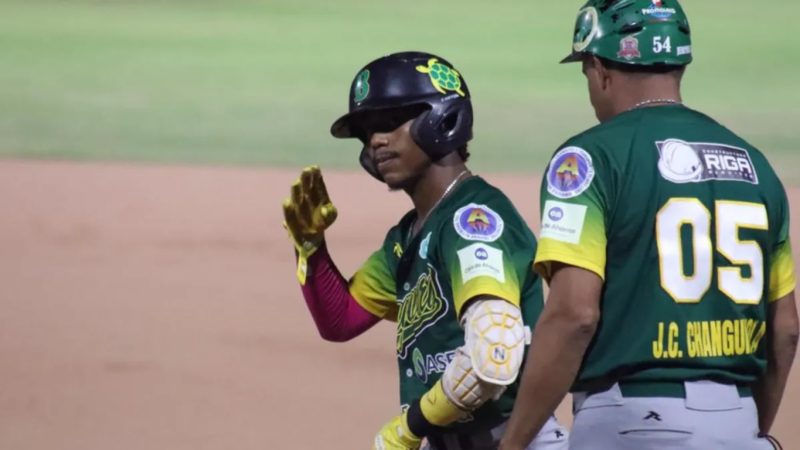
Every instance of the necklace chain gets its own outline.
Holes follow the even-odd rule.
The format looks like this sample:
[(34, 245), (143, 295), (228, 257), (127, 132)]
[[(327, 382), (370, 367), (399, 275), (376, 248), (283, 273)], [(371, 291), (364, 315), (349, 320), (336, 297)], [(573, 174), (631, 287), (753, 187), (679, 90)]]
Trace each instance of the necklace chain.
[(419, 222), (420, 230), (427, 219), (430, 215), (443, 200), (452, 190), (459, 182), (464, 176), (470, 174), (470, 170), (465, 169), (456, 176), (445, 189), (443, 193), (426, 213), (423, 217), (417, 217), (412, 223), (409, 232), (409, 237), (414, 236), (414, 229)]
[(682, 104), (682, 102), (678, 100), (665, 98), (653, 98), (655, 99), (650, 99), (642, 101), (636, 104), (627, 110), (629, 111), (640, 108), (640, 107), (653, 104)]

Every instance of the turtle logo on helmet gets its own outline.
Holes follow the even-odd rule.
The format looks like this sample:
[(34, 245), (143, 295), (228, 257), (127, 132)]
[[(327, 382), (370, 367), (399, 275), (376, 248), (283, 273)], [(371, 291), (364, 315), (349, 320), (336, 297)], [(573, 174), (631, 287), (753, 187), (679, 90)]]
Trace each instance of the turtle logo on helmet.
[(461, 89), (461, 82), (460, 75), (456, 70), (438, 62), (438, 58), (430, 58), (425, 66), (420, 65), (416, 67), (417, 71), (428, 74), (433, 85), (437, 90), (443, 94), (448, 93), (445, 91), (454, 91), (463, 97), (465, 94)]

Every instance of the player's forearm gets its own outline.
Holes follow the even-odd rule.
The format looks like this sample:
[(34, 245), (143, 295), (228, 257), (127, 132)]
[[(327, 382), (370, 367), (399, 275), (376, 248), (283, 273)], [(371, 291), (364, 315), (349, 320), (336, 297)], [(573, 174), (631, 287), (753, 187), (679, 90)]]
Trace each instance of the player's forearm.
[[(504, 391), (507, 387), (479, 381), (472, 386), (470, 402), (466, 403), (460, 400), (455, 400), (451, 397), (457, 396), (457, 392), (446, 392), (452, 390), (444, 386), (444, 380), (440, 380), (417, 401), (412, 402), (407, 412), (409, 429), (417, 436), (423, 437), (450, 425), (463, 418), (469, 413), (480, 408), (488, 401)], [(469, 384), (469, 379), (463, 381)]]
[(789, 367), (784, 367), (774, 361), (768, 361), (769, 366), (767, 372), (759, 380), (754, 387), (754, 399), (757, 405), (759, 420), (759, 428), (762, 433), (768, 433), (773, 425), (783, 394), (789, 372)]
[(305, 301), (320, 334), (326, 341), (343, 342), (358, 336), (381, 320), (362, 308), (356, 301), (349, 292), (347, 280), (342, 276), (331, 259), (324, 244), (319, 250), (309, 258), (307, 281), (301, 287)]
[(767, 371), (757, 383), (754, 388), (754, 399), (757, 405), (759, 416), (759, 428), (764, 433), (769, 433), (778, 411), (793, 362), (797, 346), (797, 330), (793, 332), (783, 333), (773, 336), (770, 341), (770, 348), (768, 355)]
[(595, 332), (597, 321), (593, 316), (578, 318), (545, 308), (545, 311), (536, 325), (528, 358), (523, 372), (521, 386), (508, 427), (504, 435), (500, 449), (505, 450), (525, 449), (558, 406), (568, 391), (579, 370), (583, 356)]
[(800, 330), (793, 291), (782, 298), (770, 303), (768, 322), (769, 326), (766, 340), (767, 344), (767, 371), (754, 386), (754, 399), (757, 405), (759, 418), (759, 425), (761, 432), (768, 433), (771, 428), (777, 413), (795, 356)]

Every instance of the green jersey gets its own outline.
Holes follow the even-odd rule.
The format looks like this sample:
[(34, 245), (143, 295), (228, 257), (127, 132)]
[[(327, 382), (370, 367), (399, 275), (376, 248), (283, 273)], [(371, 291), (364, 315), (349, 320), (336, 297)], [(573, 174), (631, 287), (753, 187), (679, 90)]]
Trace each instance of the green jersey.
[(547, 278), (551, 261), (588, 269), (604, 279), (600, 303), (601, 319), (572, 390), (579, 391), (618, 380), (674, 381), (708, 379), (739, 383), (752, 382), (764, 371), (766, 360), (764, 340), (768, 303), (789, 294), (796, 287), (789, 240), (789, 208), (784, 188), (761, 152), (707, 116), (679, 105), (633, 109), (568, 140), (551, 160), (541, 189), (542, 228), (535, 266)]
[[(417, 214), (413, 210), (404, 216), (387, 234), (383, 246), (368, 259), (351, 280), (350, 292), (362, 307), (376, 316), (397, 322), (396, 348), (399, 372), (401, 402), (405, 406), (418, 399), (436, 383), (455, 354), (455, 350), (465, 344), (465, 333), (458, 321), (466, 303), (475, 297), (485, 295), (504, 299), (520, 307), (525, 325), (535, 323), (543, 306), (541, 282), (531, 266), (536, 250), (536, 241), (528, 226), (505, 195), (479, 177), (471, 177), (464, 181), (434, 209), (419, 232), (412, 237), (411, 232)], [(504, 420), (511, 410), (516, 391), (515, 383), (497, 401), (491, 401), (472, 413), (468, 419), (451, 427), (453, 431), (477, 427), (491, 428)]]

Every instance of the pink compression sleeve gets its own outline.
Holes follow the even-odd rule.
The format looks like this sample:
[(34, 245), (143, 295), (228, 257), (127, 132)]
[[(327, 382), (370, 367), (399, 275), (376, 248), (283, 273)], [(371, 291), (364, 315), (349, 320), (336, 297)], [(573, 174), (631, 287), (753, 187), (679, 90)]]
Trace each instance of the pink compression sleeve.
[(381, 320), (360, 306), (350, 293), (347, 280), (342, 276), (334, 264), (324, 244), (308, 259), (308, 274), (305, 285), (301, 287), (307, 306), (322, 338), (329, 341), (342, 342), (349, 340), (361, 334)]

